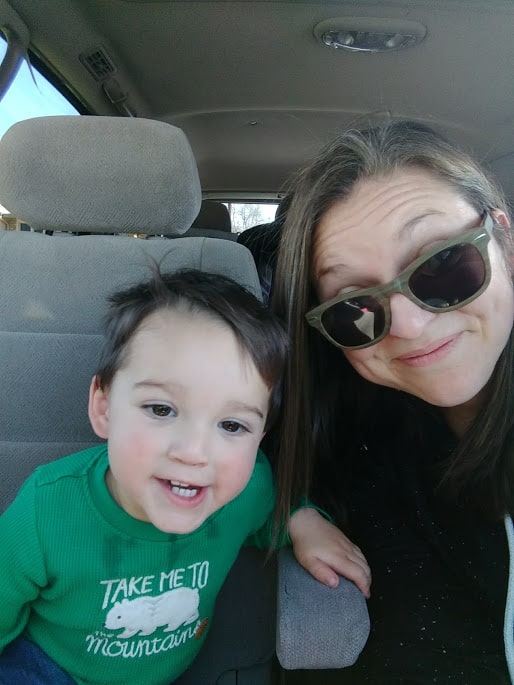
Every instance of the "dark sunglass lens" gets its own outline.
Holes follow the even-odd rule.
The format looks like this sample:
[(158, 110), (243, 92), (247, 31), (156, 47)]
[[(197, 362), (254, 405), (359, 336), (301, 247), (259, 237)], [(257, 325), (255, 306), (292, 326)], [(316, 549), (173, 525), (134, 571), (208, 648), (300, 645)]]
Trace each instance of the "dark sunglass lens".
[(468, 243), (462, 243), (442, 250), (428, 259), (410, 277), (409, 286), (413, 294), (421, 301), (435, 308), (444, 308), (454, 306), (476, 294), (483, 285), (486, 275), (484, 260), (477, 248)]
[(381, 304), (372, 297), (362, 297), (349, 299), (335, 304), (324, 312), (321, 318), (324, 329), (336, 342), (346, 347), (356, 347), (368, 344), (382, 334), (385, 324), (385, 312)]

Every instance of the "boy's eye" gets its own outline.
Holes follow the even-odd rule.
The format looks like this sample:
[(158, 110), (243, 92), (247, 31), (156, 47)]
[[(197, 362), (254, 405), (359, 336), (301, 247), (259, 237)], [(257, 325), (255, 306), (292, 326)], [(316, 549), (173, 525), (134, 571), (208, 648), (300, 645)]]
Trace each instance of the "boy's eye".
[(246, 428), (236, 421), (231, 420), (221, 421), (220, 425), (226, 432), (231, 433), (236, 433), (241, 432), (246, 430)]
[(172, 415), (174, 413), (171, 407), (167, 405), (161, 404), (148, 404), (150, 405), (145, 405), (145, 409), (151, 414), (157, 417), (162, 418)]

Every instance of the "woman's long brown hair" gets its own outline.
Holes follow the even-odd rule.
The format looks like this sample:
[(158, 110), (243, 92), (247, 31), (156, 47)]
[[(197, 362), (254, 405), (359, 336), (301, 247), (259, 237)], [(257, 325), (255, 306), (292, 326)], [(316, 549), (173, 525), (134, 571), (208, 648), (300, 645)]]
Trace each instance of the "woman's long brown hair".
[[(496, 208), (508, 213), (506, 204), (500, 191), (470, 155), (456, 147), (431, 128), (414, 122), (398, 121), (367, 129), (349, 131), (340, 135), (293, 179), (288, 189), (292, 198), (282, 234), (273, 288), (272, 306), (285, 323), (291, 340), (291, 354), (287, 365), (280, 424), (274, 445), (277, 483), (277, 518), (287, 518), (292, 504), (309, 493), (320, 462), (330, 457), (336, 460), (344, 446), (334, 444), (335, 426), (339, 430), (343, 424), (344, 441), (350, 449), (355, 449), (356, 438), (352, 415), (341, 414), (341, 397), (346, 396), (346, 406), (353, 406), (353, 417), (366, 418), (363, 414), (380, 401), (381, 393), (357, 375), (339, 352), (306, 325), (305, 313), (317, 303), (311, 275), (312, 241), (318, 222), (333, 203), (348, 196), (356, 182), (364, 178), (386, 177), (397, 170), (411, 167), (424, 169), (446, 183), (481, 214)], [(474, 488), (475, 498), (490, 517), (497, 518), (513, 508), (514, 444), (513, 336), (501, 356), (489, 385), (490, 399), (451, 456), (442, 485), (457, 493), (464, 488)], [(511, 232), (502, 230), (497, 237), (505, 255), (512, 252)], [(334, 490), (334, 482), (324, 482), (327, 491)]]

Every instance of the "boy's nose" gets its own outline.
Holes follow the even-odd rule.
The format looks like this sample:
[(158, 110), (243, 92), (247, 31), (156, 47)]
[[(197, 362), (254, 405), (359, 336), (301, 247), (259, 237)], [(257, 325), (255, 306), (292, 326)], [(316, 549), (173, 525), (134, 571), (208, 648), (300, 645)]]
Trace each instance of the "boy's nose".
[(179, 438), (176, 436), (170, 443), (168, 449), (168, 457), (173, 460), (189, 465), (200, 466), (206, 465), (208, 461), (207, 440), (197, 431), (186, 432)]
[(168, 455), (170, 459), (182, 463), (195, 466), (203, 466), (207, 464), (208, 460), (204, 453), (186, 449), (182, 449), (180, 450), (170, 450)]

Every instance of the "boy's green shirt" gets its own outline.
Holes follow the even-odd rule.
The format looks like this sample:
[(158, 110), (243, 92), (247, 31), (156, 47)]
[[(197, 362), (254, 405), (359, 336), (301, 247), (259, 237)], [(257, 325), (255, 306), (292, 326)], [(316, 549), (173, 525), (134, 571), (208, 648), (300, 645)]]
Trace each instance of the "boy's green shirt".
[(212, 618), (216, 596), (242, 545), (259, 539), (263, 530), (268, 531), (274, 503), (274, 493), (271, 469), (263, 453), (259, 452), (250, 482), (239, 496), (214, 514), (196, 531), (185, 535), (163, 533), (150, 524), (133, 519), (113, 501), (105, 484), (105, 474), (108, 466), (106, 445), (102, 445), (69, 456), (38, 468), (23, 486), (14, 502), (0, 518), (0, 650), (22, 633), (34, 641), (78, 683), (92, 685), (125, 685), (130, 682), (148, 685), (168, 685), (188, 667), (200, 649)]

